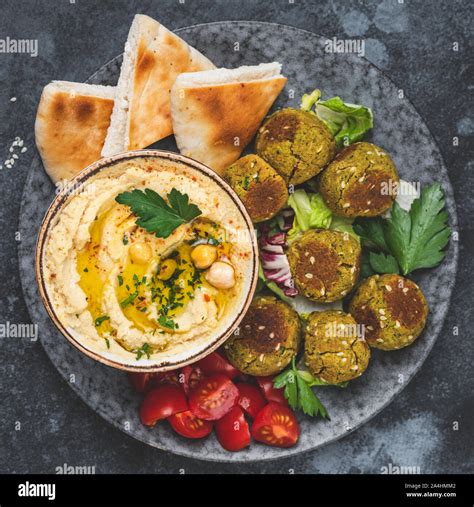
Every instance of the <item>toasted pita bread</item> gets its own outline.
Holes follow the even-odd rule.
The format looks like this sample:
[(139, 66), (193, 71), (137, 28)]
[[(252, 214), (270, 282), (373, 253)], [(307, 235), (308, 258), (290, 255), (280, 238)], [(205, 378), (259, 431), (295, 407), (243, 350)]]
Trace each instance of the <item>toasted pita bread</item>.
[(140, 149), (172, 134), (172, 127), (170, 105), (170, 90), (177, 76), (181, 73), (216, 68), (209, 60), (179, 37), (151, 18), (144, 15), (135, 15), (125, 46), (123, 62), (117, 88), (116, 103), (112, 114), (111, 123), (102, 153), (105, 157), (128, 150)]
[(42, 94), (37, 113), (35, 125), (35, 132), (36, 144), (46, 171), (53, 181), (69, 180), (90, 164), (101, 158), (101, 152), (109, 125), (114, 102), (115, 87), (108, 86), (92, 85), (62, 81), (53, 81), (44, 88)]
[(171, 97), (173, 127), (177, 144), (181, 153), (204, 163), (220, 174), (239, 157), (242, 151), (251, 140), (263, 119), (286, 83), (286, 78), (280, 74), (281, 65), (276, 62), (255, 66), (245, 66), (235, 69), (219, 69), (201, 72), (180, 74), (172, 88)]

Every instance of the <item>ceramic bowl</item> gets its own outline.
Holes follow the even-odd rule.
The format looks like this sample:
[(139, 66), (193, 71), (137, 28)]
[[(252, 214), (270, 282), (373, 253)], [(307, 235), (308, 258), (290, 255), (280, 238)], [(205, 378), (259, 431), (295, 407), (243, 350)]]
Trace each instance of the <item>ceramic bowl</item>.
[[(49, 208), (42, 223), (36, 245), (36, 274), (40, 295), (50, 318), (65, 338), (74, 346), (88, 356), (106, 365), (126, 371), (155, 372), (172, 370), (194, 362), (209, 354), (223, 344), (230, 335), (235, 331), (249, 306), (256, 288), (258, 276), (258, 247), (252, 222), (243, 204), (228, 184), (210, 168), (194, 160), (172, 152), (156, 150), (140, 150), (123, 153), (97, 161), (85, 169), (69, 182), (67, 186), (56, 196)], [(139, 362), (129, 354), (127, 358), (122, 354), (116, 353), (109, 350), (99, 351), (77, 331), (65, 325), (60, 319), (52, 304), (44, 274), (46, 247), (50, 232), (59, 219), (64, 208), (69, 202), (72, 196), (85, 189), (95, 178), (103, 176), (121, 162), (144, 157), (174, 162), (186, 171), (200, 175), (200, 180), (206, 183), (206, 188), (216, 188), (225, 193), (234, 207), (235, 215), (240, 217), (245, 225), (244, 235), (249, 243), (250, 256), (243, 267), (244, 280), (237, 301), (222, 320), (221, 325), (202, 339), (190, 342), (188, 346), (182, 347), (176, 352), (168, 352), (153, 354), (148, 358), (142, 357)]]

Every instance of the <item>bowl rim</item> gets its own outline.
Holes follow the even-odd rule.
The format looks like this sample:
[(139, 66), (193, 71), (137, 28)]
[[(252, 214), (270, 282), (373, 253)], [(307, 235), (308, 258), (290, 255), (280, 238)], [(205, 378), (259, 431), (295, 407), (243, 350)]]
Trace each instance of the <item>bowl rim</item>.
[[(213, 352), (224, 343), (237, 328), (251, 304), (257, 286), (259, 258), (257, 238), (252, 221), (244, 205), (237, 195), (227, 182), (214, 171), (204, 164), (189, 157), (167, 150), (144, 149), (124, 152), (108, 157), (102, 158), (88, 166), (71, 179), (67, 183), (55, 197), (47, 210), (40, 227), (36, 241), (35, 256), (35, 273), (41, 299), (46, 310), (53, 323), (63, 336), (76, 348), (89, 357), (101, 363), (119, 370), (144, 373), (153, 372), (164, 372), (180, 368), (193, 363)], [(227, 193), (241, 214), (245, 222), (251, 238), (252, 266), (251, 279), (249, 289), (240, 310), (235, 316), (230, 325), (202, 350), (177, 362), (163, 361), (156, 365), (135, 365), (110, 359), (90, 349), (84, 345), (70, 333), (57, 316), (48, 294), (43, 269), (45, 247), (52, 222), (68, 201), (71, 189), (75, 190), (102, 171), (126, 159), (153, 157), (182, 163), (186, 166), (198, 171), (210, 178)]]

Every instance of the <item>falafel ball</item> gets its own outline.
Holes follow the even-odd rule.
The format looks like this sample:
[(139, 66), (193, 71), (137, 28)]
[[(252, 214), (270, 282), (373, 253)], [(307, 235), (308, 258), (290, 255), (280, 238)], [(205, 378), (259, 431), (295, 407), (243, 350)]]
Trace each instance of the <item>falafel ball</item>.
[(374, 275), (364, 280), (357, 290), (349, 305), (349, 311), (357, 322), (365, 326), (365, 337), (370, 346), (376, 348), (384, 350), (396, 350), (412, 344), (421, 333), (426, 323), (428, 311), (428, 304), (421, 290), (413, 281), (396, 274), (386, 274), (384, 275)]
[(288, 184), (300, 184), (310, 179), (316, 175), (332, 160), (336, 152), (336, 141), (328, 128), (315, 114), (305, 111), (289, 108), (278, 111), (268, 117), (258, 132), (256, 142), (256, 151), (264, 159), (284, 178)]
[(322, 312), (314, 312), (310, 314), (305, 332), (305, 351), (304, 360), (307, 367), (314, 376), (331, 384), (349, 381), (361, 375), (367, 368), (370, 357), (370, 348), (361, 334), (354, 318), (350, 315), (341, 311), (326, 311)]
[(365, 142), (360, 142), (351, 145), (341, 151), (320, 176), (319, 185), (320, 192), (326, 204), (336, 215), (348, 217), (372, 217), (382, 214), (391, 207), (397, 193), (390, 189), (396, 189), (399, 179), (395, 165), (389, 155), (381, 148), (373, 144)]
[(361, 248), (359, 243), (351, 234), (324, 229), (313, 229), (306, 232), (290, 245), (287, 254), (291, 272), (298, 290), (305, 296), (313, 301), (326, 302), (332, 302), (341, 299), (355, 286), (360, 272), (361, 254)]
[(260, 376), (274, 375), (284, 369), (297, 353), (301, 338), (301, 324), (297, 312), (286, 303), (272, 296), (259, 296), (255, 298), (240, 325), (238, 334), (234, 334), (225, 344), (224, 348), (227, 357), (232, 364), (243, 373)]
[(223, 177), (226, 179), (242, 201), (246, 208), (253, 222), (258, 223), (269, 219), (276, 215), (286, 204), (288, 197), (288, 192), (286, 184), (283, 178), (268, 164), (260, 156), (251, 154), (243, 157), (227, 168)]

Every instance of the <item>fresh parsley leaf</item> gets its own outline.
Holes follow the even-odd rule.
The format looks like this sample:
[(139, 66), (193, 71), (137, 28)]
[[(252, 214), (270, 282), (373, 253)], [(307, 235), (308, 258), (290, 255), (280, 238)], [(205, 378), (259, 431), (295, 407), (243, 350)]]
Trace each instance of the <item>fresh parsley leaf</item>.
[(110, 320), (110, 317), (106, 315), (98, 317), (97, 317), (94, 322), (96, 327), (98, 327), (105, 321)]
[(327, 383), (319, 384), (317, 380), (309, 372), (302, 370), (297, 370), (295, 362), (295, 358), (293, 358), (291, 366), (276, 377), (273, 384), (275, 388), (284, 388), (284, 394), (291, 408), (301, 410), (306, 414), (312, 416), (320, 415), (329, 419), (327, 411), (324, 406), (311, 388), (312, 385), (327, 385)]
[(288, 368), (290, 369), (285, 370), (275, 377), (273, 381), (273, 384), (275, 388), (283, 388), (289, 380), (290, 373), (291, 375), (292, 373), (292, 368)]
[(367, 278), (371, 276), (375, 273), (370, 264), (369, 257), (370, 253), (371, 252), (363, 248), (362, 252), (361, 261), (360, 278), (363, 279)]
[(326, 409), (319, 399), (308, 385), (301, 376), (297, 375), (298, 395), (298, 404), (300, 409), (307, 415), (315, 417), (315, 416), (320, 415), (325, 418), (329, 418), (328, 414)]
[(399, 273), (399, 268), (396, 258), (389, 254), (369, 252), (369, 263), (374, 272), (381, 274)]
[(384, 232), (384, 221), (378, 218), (368, 219), (362, 219), (358, 218), (353, 224), (353, 228), (357, 235), (361, 237), (363, 244), (368, 247), (377, 248), (385, 252), (389, 252), (389, 248), (386, 242)]
[(288, 376), (288, 380), (285, 386), (284, 395), (287, 400), (290, 406), (294, 409), (298, 409), (298, 397), (297, 380), (292, 369)]
[(403, 210), (395, 200), (393, 204), (390, 217), (385, 219), (380, 217), (364, 219), (357, 219), (354, 225), (354, 230), (362, 239), (364, 245), (370, 249), (378, 250), (384, 253), (370, 253), (363, 255), (361, 277), (370, 276), (371, 272), (382, 273), (401, 273), (405, 276), (417, 269), (435, 267), (442, 261), (445, 255), (444, 249), (448, 243), (451, 231), (447, 224), (448, 219), (443, 192), (440, 184), (436, 183), (423, 189), (419, 198), (414, 200), (409, 211)]
[(451, 231), (447, 225), (448, 213), (444, 208), (445, 204), (444, 195), (440, 185), (436, 183), (423, 189), (419, 198), (414, 201), (409, 212), (404, 211), (395, 201), (390, 218), (386, 220), (385, 237), (389, 248), (397, 260), (403, 274), (408, 274), (417, 269), (435, 267), (442, 261), (445, 255), (444, 248), (448, 243)]
[(165, 238), (169, 237), (174, 230), (181, 225), (191, 221), (201, 214), (201, 210), (194, 204), (189, 204), (189, 196), (178, 191), (174, 187), (167, 196), (169, 204), (157, 193), (151, 189), (147, 188), (144, 191), (136, 189), (129, 192), (124, 192), (118, 195), (115, 200), (120, 204), (129, 206), (134, 214), (138, 217), (136, 224), (158, 237)]
[(168, 200), (171, 205), (172, 209), (176, 211), (182, 219), (183, 219), (187, 222), (191, 221), (198, 216), (201, 215), (201, 211), (196, 204), (189, 204), (189, 196), (180, 192), (174, 187), (168, 195)]

